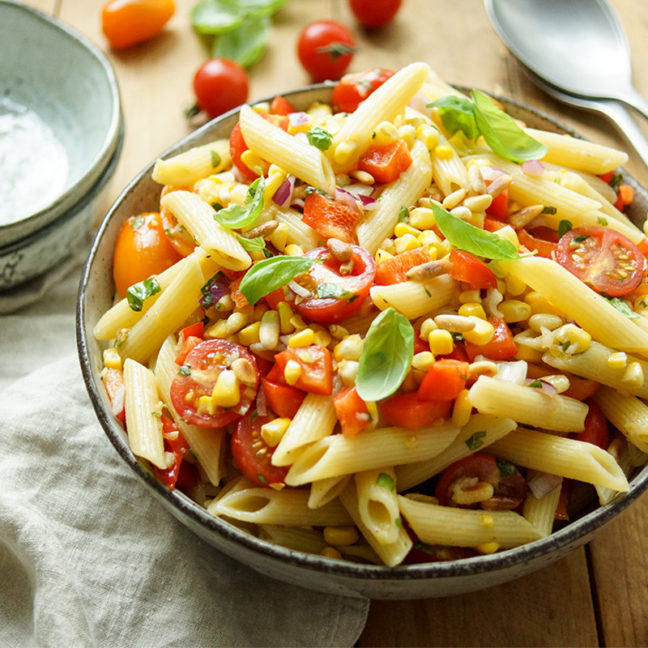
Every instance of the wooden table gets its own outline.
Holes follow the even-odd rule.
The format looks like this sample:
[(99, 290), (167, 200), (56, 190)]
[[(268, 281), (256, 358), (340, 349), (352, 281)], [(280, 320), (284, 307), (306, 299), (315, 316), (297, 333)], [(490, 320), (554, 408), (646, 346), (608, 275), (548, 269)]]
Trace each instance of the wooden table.
[[(372, 601), (369, 619), (359, 645), (520, 646), (648, 646), (648, 495), (643, 498), (599, 533), (589, 545), (556, 564), (523, 579), (484, 591), (450, 598), (394, 602)], [(296, 59), (295, 46), (298, 31), (312, 19), (336, 19), (352, 27), (360, 48), (352, 67), (358, 71), (374, 65), (395, 68), (415, 60), (427, 61), (445, 80), (511, 96), (551, 113), (596, 141), (627, 148), (623, 139), (603, 120), (561, 106), (535, 89), (493, 32), (481, 2), (477, 0), (405, 0), (396, 21), (380, 32), (366, 33), (352, 19), (346, 0), (292, 0), (276, 17), (266, 57), (251, 70), (251, 100), (303, 85), (309, 80)], [(28, 0), (30, 4), (78, 29), (106, 53), (114, 66), (121, 88), (127, 133), (122, 157), (111, 185), (111, 202), (127, 182), (148, 162), (190, 130), (182, 111), (193, 103), (191, 84), (193, 73), (209, 53), (190, 27), (188, 15), (194, 0), (176, 0), (178, 10), (163, 33), (153, 41), (124, 52), (110, 52), (100, 30), (101, 0)], [(648, 4), (638, 0), (611, 0), (625, 27), (632, 50), (636, 85), (648, 97), (648, 68), (642, 64), (648, 59)], [(648, 171), (633, 154), (627, 169), (647, 184)]]

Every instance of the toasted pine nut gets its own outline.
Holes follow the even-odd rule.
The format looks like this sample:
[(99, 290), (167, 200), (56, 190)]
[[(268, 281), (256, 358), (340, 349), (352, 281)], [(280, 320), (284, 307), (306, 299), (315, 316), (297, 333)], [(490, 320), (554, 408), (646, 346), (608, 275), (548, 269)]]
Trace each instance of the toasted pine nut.
[(491, 205), (493, 198), (490, 194), (481, 194), (466, 198), (463, 203), (464, 206), (471, 210), (471, 212), (481, 212), (487, 209)]
[(440, 328), (452, 332), (463, 332), (472, 330), (475, 326), (475, 322), (473, 318), (459, 315), (447, 314), (439, 314), (434, 319), (435, 324)]
[(487, 360), (484, 360), (471, 363), (468, 370), (468, 380), (476, 380), (480, 375), (494, 376), (498, 370), (497, 366), (494, 362)]
[(238, 358), (232, 362), (231, 369), (238, 380), (242, 383), (249, 386), (255, 386), (257, 381), (256, 373), (251, 363), (246, 358)]
[(423, 281), (440, 275), (445, 274), (449, 271), (450, 263), (446, 260), (437, 260), (435, 261), (430, 261), (416, 266), (408, 270), (406, 273), (407, 278), (416, 281)]
[(350, 244), (335, 238), (331, 238), (327, 240), (327, 247), (334, 258), (343, 263), (349, 261), (351, 258), (352, 250)]
[(471, 191), (477, 194), (482, 194), (486, 192), (486, 186), (481, 170), (479, 166), (474, 163), (468, 170), (468, 179)]
[(444, 197), (442, 204), (444, 209), (450, 210), (460, 204), (464, 199), (466, 195), (465, 189), (461, 188)]
[(545, 206), (541, 205), (531, 205), (518, 210), (510, 215), (510, 223), (514, 228), (518, 229), (526, 226), (542, 212)]
[(451, 214), (463, 220), (469, 220), (472, 218), (472, 214), (471, 210), (464, 206), (460, 205), (450, 210)]
[(279, 225), (278, 221), (274, 220), (269, 220), (253, 228), (242, 234), (243, 238), (253, 239), (253, 238), (269, 236)]
[(498, 177), (487, 187), (486, 192), (495, 198), (510, 185), (513, 179), (509, 174), (503, 174)]

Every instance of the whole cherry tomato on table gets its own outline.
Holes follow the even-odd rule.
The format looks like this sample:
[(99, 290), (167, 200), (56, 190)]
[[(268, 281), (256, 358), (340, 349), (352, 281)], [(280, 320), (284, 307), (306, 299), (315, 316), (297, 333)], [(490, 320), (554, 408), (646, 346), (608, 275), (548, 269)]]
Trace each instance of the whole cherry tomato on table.
[(345, 26), (333, 21), (316, 21), (305, 27), (299, 36), (297, 46), (298, 56), (304, 68), (310, 75), (314, 81), (323, 81), (329, 79), (339, 79), (350, 65), (355, 49), (353, 36)]
[(246, 102), (248, 96), (249, 86), (248, 76), (244, 69), (235, 62), (224, 58), (212, 58), (204, 62), (197, 71), (193, 80), (193, 86), (198, 108), (205, 111), (212, 119)]
[(366, 27), (371, 28), (378, 28), (387, 24), (393, 19), (401, 4), (401, 0), (350, 0), (350, 6), (354, 14), (359, 22)]
[(166, 23), (172, 16), (175, 10), (175, 4), (173, 0), (110, 0), (104, 5), (101, 16), (102, 29), (112, 48), (117, 49), (127, 48), (150, 39), (160, 33)]
[(338, 83), (333, 91), (331, 102), (334, 112), (354, 112), (360, 103), (364, 100), (394, 74), (393, 71), (383, 68), (374, 68), (365, 72), (346, 74)]

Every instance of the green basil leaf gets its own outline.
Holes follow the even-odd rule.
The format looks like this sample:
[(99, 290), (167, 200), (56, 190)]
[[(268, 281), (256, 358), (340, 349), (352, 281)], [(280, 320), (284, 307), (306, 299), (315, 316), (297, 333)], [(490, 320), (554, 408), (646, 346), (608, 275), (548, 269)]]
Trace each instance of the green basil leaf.
[(358, 297), (339, 284), (331, 283), (324, 283), (322, 284), (318, 284), (316, 288), (316, 293), (319, 298), (335, 298), (342, 299), (352, 297)]
[(630, 319), (636, 319), (639, 317), (638, 314), (633, 311), (625, 300), (616, 296), (611, 298), (607, 298), (610, 304), (621, 313)]
[(305, 257), (280, 255), (262, 260), (251, 267), (244, 276), (239, 287), (240, 292), (246, 297), (251, 304), (255, 304), (260, 299), (274, 290), (286, 284), (297, 276), (306, 272), (312, 267), (315, 261)]
[(248, 67), (260, 60), (264, 53), (271, 22), (269, 17), (264, 15), (247, 18), (235, 29), (226, 32), (215, 38), (212, 47), (212, 57), (225, 58), (235, 61), (244, 67)]
[(616, 192), (618, 192), (620, 186), (623, 180), (623, 175), (619, 173), (613, 173), (613, 174), (609, 182), (610, 187)]
[(500, 472), (504, 476), (510, 476), (516, 473), (517, 469), (516, 465), (509, 461), (504, 459), (496, 458), (496, 464)]
[(385, 488), (391, 492), (395, 492), (395, 485), (394, 481), (390, 475), (386, 473), (382, 472), (378, 475), (376, 482), (378, 486)]
[(486, 431), (478, 431), (474, 433), (467, 439), (465, 441), (466, 446), (472, 451), (479, 449), (483, 444), (483, 440), (486, 435)]
[(309, 143), (322, 151), (327, 150), (331, 145), (333, 137), (331, 133), (318, 126), (313, 126), (306, 134)]
[(138, 312), (142, 310), (144, 301), (157, 293), (161, 290), (159, 283), (155, 277), (150, 277), (129, 287), (126, 295), (128, 304), (131, 310)]
[(263, 237), (247, 238), (237, 234), (237, 238), (241, 244), (244, 249), (249, 252), (255, 252), (264, 250), (266, 243)]
[(559, 222), (558, 229), (558, 233), (559, 237), (561, 237), (572, 229), (573, 225), (569, 220), (564, 219)]
[(413, 355), (414, 332), (411, 324), (406, 317), (391, 307), (381, 313), (372, 323), (365, 338), (363, 351), (359, 361), (356, 383), (356, 389), (361, 398), (366, 401), (378, 401), (391, 395), (399, 388), (411, 366)]
[(547, 151), (547, 147), (530, 136), (516, 124), (512, 117), (508, 115), (497, 107), (490, 98), (477, 90), (473, 89), (472, 93), (474, 105), (474, 115), (477, 126), (491, 149), (499, 156), (515, 162), (521, 162), (526, 160), (543, 158)]
[(467, 97), (454, 96), (450, 95), (441, 98), (430, 104), (426, 107), (436, 107), (446, 130), (452, 135), (458, 131), (462, 131), (468, 139), (474, 139), (478, 137), (479, 133), (473, 109), (473, 104)]
[(287, 0), (238, 0), (239, 7), (252, 16), (267, 15), (273, 14), (286, 4)]
[(237, 0), (201, 0), (191, 9), (190, 16), (194, 29), (198, 32), (204, 34), (220, 34), (238, 27), (244, 20), (246, 13), (244, 9)]
[(476, 227), (451, 214), (431, 201), (431, 207), (434, 211), (435, 221), (445, 238), (450, 242), (453, 247), (469, 252), (477, 256), (498, 260), (519, 258), (519, 254), (513, 243), (492, 233)]
[(245, 207), (237, 204), (232, 204), (225, 208), (215, 212), (214, 219), (224, 227), (231, 229), (238, 229), (254, 225), (263, 207), (264, 203), (263, 197), (265, 186), (265, 179), (261, 176), (251, 184), (249, 189)]

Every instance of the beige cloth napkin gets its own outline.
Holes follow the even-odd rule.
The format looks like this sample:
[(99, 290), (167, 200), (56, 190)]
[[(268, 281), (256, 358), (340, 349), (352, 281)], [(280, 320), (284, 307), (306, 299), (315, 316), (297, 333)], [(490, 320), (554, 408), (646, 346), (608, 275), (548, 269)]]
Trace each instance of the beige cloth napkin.
[(0, 646), (75, 646), (119, 647), (285, 645), (352, 645), (364, 628), (369, 601), (312, 592), (273, 580), (246, 568), (207, 545), (167, 513), (139, 482), (110, 445), (94, 415), (79, 371), (74, 338), (74, 302), (78, 271), (22, 311), (0, 317), (0, 477)]

